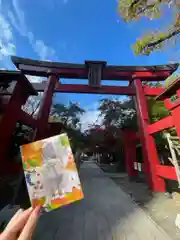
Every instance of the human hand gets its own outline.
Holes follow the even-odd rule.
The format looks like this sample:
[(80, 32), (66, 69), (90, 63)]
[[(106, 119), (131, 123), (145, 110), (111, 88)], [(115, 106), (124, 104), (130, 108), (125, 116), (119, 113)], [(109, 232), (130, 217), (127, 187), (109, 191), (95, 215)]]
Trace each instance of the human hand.
[(0, 236), (0, 240), (30, 240), (32, 237), (32, 235), (36, 226), (38, 219), (41, 207), (39, 206), (35, 208), (30, 208), (24, 211), (23, 209), (19, 209), (16, 213), (12, 218), (7, 226)]

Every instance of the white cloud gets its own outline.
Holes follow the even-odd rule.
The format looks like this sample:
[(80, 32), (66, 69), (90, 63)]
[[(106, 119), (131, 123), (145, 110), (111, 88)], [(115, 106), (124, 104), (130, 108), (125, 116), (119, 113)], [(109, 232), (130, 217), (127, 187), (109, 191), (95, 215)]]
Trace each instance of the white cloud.
[(93, 124), (97, 123), (95, 124), (99, 124), (101, 123), (101, 119), (99, 117), (98, 119), (99, 113), (99, 111), (97, 110), (93, 110), (95, 111), (88, 111), (83, 114), (81, 118), (81, 130), (84, 131), (88, 129), (89, 127), (89, 125)]
[(15, 29), (19, 32), (21, 36), (26, 37), (27, 37), (29, 42), (32, 46), (33, 49), (38, 55), (41, 59), (42, 60), (53, 60), (55, 57), (55, 50), (51, 47), (46, 45), (43, 40), (36, 40), (34, 34), (33, 36), (33, 32), (29, 31), (29, 30), (26, 24), (25, 15), (23, 10), (20, 5), (20, 1), (18, 0), (12, 0), (12, 9), (10, 10), (8, 9), (7, 13), (11, 23)]
[[(11, 43), (7, 43), (6, 47), (5, 45), (1, 47), (0, 54), (0, 58), (2, 61), (3, 57), (4, 57), (12, 55), (14, 55), (16, 51), (16, 49), (15, 45)], [(0, 43), (1, 45), (1, 41)]]
[(100, 112), (98, 110), (99, 102), (96, 102), (92, 104), (93, 105), (88, 106), (86, 111), (81, 117), (81, 130), (84, 131), (88, 129), (89, 127), (89, 125), (95, 124), (100, 125), (102, 123), (103, 117), (101, 117), (99, 116)]
[[(28, 27), (26, 24), (25, 14), (21, 4), (23, 4), (23, 0), (12, 0), (7, 2), (5, 1), (0, 0), (0, 58), (1, 64), (0, 62), (0, 67), (4, 67), (13, 66), (9, 57), (11, 55), (16, 55), (16, 49), (15, 42), (13, 36), (13, 31), (16, 30), (22, 37), (26, 37), (31, 45), (33, 50), (37, 53), (41, 60), (48, 60), (52, 61), (57, 59), (56, 53), (54, 49), (46, 44), (43, 39), (36, 39), (36, 38), (33, 33)], [(62, 44), (62, 46), (63, 51), (66, 46)], [(67, 0), (64, 0), (64, 3), (67, 3)]]
[(42, 40), (36, 40), (33, 46), (34, 51), (38, 54), (42, 61), (43, 60), (50, 60), (48, 59), (53, 60), (51, 59), (55, 58), (55, 50), (51, 47), (47, 46)]
[(8, 16), (11, 21), (12, 24), (16, 29), (22, 36), (26, 36), (27, 34), (27, 29), (25, 21), (25, 16), (24, 12), (21, 8), (19, 2), (19, 0), (12, 0), (12, 4), (13, 8), (14, 11), (10, 11), (9, 9), (8, 14)]
[(33, 43), (34, 37), (33, 33), (32, 32), (28, 30), (28, 28), (26, 24), (25, 15), (23, 10), (20, 5), (20, 1), (18, 0), (12, 0), (12, 7), (10, 10), (8, 7), (7, 11), (7, 15), (12, 25), (18, 32), (21, 36), (26, 37), (27, 37), (31, 45)]
[(0, 14), (0, 59), (2, 67), (8, 68), (11, 65), (9, 57), (10, 55), (14, 55), (16, 52), (16, 48), (14, 43), (12, 30), (11, 26), (8, 21), (3, 15), (4, 14)]
[(5, 19), (3, 15), (0, 15), (0, 27), (1, 37), (7, 40), (12, 40), (13, 36), (12, 34), (12, 30), (10, 25), (6, 19)]
[(30, 43), (33, 44), (34, 38), (34, 36), (32, 32), (28, 32), (27, 35), (28, 38)]
[[(9, 6), (10, 6), (8, 1), (8, 3), (5, 1), (0, 1), (0, 66), (7, 69), (12, 68), (13, 68), (13, 65), (10, 58), (11, 55), (16, 55), (16, 51), (15, 40), (13, 34), (13, 29), (14, 25), (13, 25), (11, 20), (8, 15)], [(13, 7), (17, 9), (18, 7), (17, 2), (14, 0), (12, 0), (12, 3), (11, 8)], [(18, 22), (19, 22), (19, 18), (14, 21), (14, 24)]]

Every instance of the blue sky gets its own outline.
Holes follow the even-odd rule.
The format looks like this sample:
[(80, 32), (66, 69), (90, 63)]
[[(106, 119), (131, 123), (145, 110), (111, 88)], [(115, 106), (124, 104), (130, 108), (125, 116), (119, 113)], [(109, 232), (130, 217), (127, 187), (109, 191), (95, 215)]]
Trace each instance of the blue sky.
[[(15, 69), (8, 56), (14, 55), (36, 59), (69, 62), (78, 63), (82, 63), (86, 60), (106, 60), (108, 64), (125, 65), (145, 65), (166, 64), (171, 60), (177, 60), (177, 53), (178, 47), (155, 53), (148, 57), (142, 56), (135, 57), (130, 47), (138, 37), (149, 30), (158, 28), (163, 25), (165, 29), (171, 18), (170, 10), (164, 10), (162, 18), (154, 21), (149, 21), (145, 18), (138, 22), (128, 24), (123, 22), (117, 12), (117, 0), (108, 1), (100, 0), (93, 0), (89, 1), (85, 0), (14, 0), (0, 0), (0, 68)], [(65, 103), (72, 101), (79, 102), (81, 106), (90, 111), (96, 111), (98, 104), (98, 100), (105, 97), (100, 95), (90, 95), (86, 96), (78, 94), (58, 94), (55, 100)], [(37, 81), (39, 78), (31, 78), (31, 80)], [(63, 79), (63, 82), (72, 82)], [(119, 84), (123, 85), (126, 84), (122, 82)], [(92, 116), (94, 114), (86, 113)]]

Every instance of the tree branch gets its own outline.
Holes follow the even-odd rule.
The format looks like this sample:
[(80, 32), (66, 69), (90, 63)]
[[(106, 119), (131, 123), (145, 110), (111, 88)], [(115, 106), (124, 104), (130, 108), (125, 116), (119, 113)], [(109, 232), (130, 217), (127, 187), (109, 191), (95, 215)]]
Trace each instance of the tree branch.
[[(145, 13), (145, 11), (152, 8), (158, 4), (161, 4), (162, 2), (162, 0), (158, 0), (158, 1), (152, 4), (147, 5), (136, 13), (134, 13), (135, 16)], [(129, 8), (129, 11), (132, 11), (133, 6), (136, 4), (140, 3), (142, 1), (140, 0), (134, 0), (136, 1), (132, 2)]]
[(178, 29), (172, 32), (168, 35), (165, 37), (150, 43), (145, 46), (142, 50), (145, 50), (146, 48), (150, 48), (162, 43), (167, 40), (168, 40), (173, 37), (179, 34), (180, 33), (180, 29)]
[(140, 10), (138, 13), (135, 14), (138, 15), (145, 13), (145, 11), (149, 9), (154, 7), (155, 5), (156, 4), (151, 4), (149, 5), (148, 5)]
[(136, 0), (132, 2), (129, 8), (132, 9), (134, 5), (141, 1), (142, 0)]

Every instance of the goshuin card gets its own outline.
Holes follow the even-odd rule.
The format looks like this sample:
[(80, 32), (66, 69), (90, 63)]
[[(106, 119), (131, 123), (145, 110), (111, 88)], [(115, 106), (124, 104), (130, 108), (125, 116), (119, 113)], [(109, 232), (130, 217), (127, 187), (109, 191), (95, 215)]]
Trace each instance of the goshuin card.
[(66, 134), (61, 134), (56, 136), (45, 139), (21, 146), (21, 150), (22, 160), (26, 182), (31, 202), (33, 207), (37, 205), (41, 205), (46, 212), (47, 212), (81, 199), (84, 197), (77, 169), (74, 160), (68, 138)]

